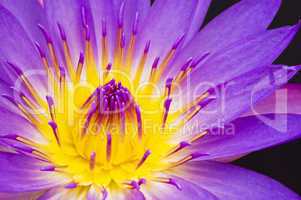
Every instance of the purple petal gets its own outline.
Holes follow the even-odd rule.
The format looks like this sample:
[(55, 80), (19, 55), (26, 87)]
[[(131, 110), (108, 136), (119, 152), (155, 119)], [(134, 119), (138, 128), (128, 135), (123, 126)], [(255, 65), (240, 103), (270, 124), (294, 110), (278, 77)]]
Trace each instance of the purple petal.
[(261, 114), (276, 113), (284, 113), (297, 114), (301, 114), (301, 103), (300, 105), (301, 97), (301, 85), (299, 84), (288, 84), (283, 87), (277, 90), (270, 96), (266, 98), (261, 101), (251, 110), (244, 114), (242, 115), (244, 116), (248, 116)]
[(7, 9), (0, 5), (0, 24), (1, 28), (0, 37), (1, 38), (0, 43), (1, 48), (0, 51), (1, 71), (2, 77), (6, 82), (11, 82), (11, 81), (4, 70), (3, 62), (4, 64), (8, 61), (13, 63), (19, 66), (22, 70), (29, 69), (39, 69), (42, 65), (38, 54), (34, 46), (23, 27), (21, 26), (19, 22)]
[(224, 48), (230, 44), (243, 38), (249, 35), (261, 32), (267, 28), (273, 19), (280, 6), (280, 0), (263, 0), (259, 1), (249, 0), (243, 0), (233, 6), (218, 16), (211, 22), (195, 37), (194, 37), (184, 49), (173, 66), (177, 66), (181, 64), (183, 60), (187, 60), (189, 57), (193, 57), (198, 56), (207, 52), (213, 53), (222, 48)]
[(42, 194), (37, 200), (41, 200), (58, 199), (87, 199), (85, 198), (86, 192), (86, 190), (78, 189), (80, 188), (72, 189), (66, 189), (59, 187), (54, 187), (56, 188), (52, 188)]
[(212, 193), (201, 187), (200, 187), (196, 184), (186, 180), (179, 176), (172, 176), (173, 181), (177, 184), (178, 184), (180, 188), (177, 188), (176, 186), (168, 184), (163, 183), (147, 182), (147, 187), (144, 192), (146, 197), (146, 199), (151, 199), (156, 200), (167, 199), (182, 200), (186, 199), (199, 200), (203, 199), (210, 200), (218, 200), (218, 198)]
[(36, 199), (39, 194), (39, 192), (30, 192), (28, 193), (0, 193), (0, 199), (3, 200), (23, 200), (32, 199)]
[(6, 109), (2, 107), (0, 107), (0, 128), (1, 126), (0, 132), (0, 136), (16, 135), (23, 136), (36, 141), (43, 141), (43, 140), (37, 130), (26, 120), (21, 116)]
[(224, 128), (216, 128), (194, 145), (191, 148), (209, 155), (207, 156), (203, 156), (198, 159), (200, 160), (209, 160), (213, 159), (218, 160), (222, 160), (229, 157), (235, 157), (246, 154), (279, 144), (284, 143), (299, 138), (301, 135), (301, 124), (299, 123), (301, 119), (301, 115), (287, 114), (268, 114), (264, 115), (252, 116), (240, 118), (228, 124), (226, 124)]
[(272, 64), (274, 60), (278, 57), (289, 44), (296, 34), (300, 27), (300, 24), (293, 26), (280, 28), (262, 32), (262, 33), (246, 37), (233, 43), (225, 48), (221, 49), (214, 54), (210, 54), (207, 59), (189, 75), (189, 80), (192, 84), (192, 91), (195, 87), (196, 83), (208, 82), (212, 84), (221, 83), (256, 68)]
[[(228, 82), (216, 92), (217, 97), (206, 107), (189, 122), (185, 126), (182, 131), (185, 134), (179, 134), (177, 139), (184, 139), (179, 136), (189, 133), (196, 133), (208, 128), (221, 126), (225, 123), (227, 123), (238, 117), (243, 113), (250, 109), (254, 105), (265, 97), (270, 95), (272, 93), (279, 87), (286, 83), (297, 72), (294, 68), (290, 69), (284, 66), (266, 66), (244, 74)], [(194, 91), (198, 94), (200, 92)]]
[(110, 192), (107, 199), (109, 200), (110, 199), (130, 200), (146, 200), (146, 199), (143, 193), (138, 190), (134, 189), (135, 190), (120, 190), (122, 191), (113, 190)]
[(36, 0), (18, 1), (20, 0), (1, 0), (0, 3), (2, 5), (12, 13), (17, 19), (24, 28), (26, 32), (33, 42), (37, 42), (45, 48), (46, 44), (42, 35), (37, 25), (42, 23), (45, 27), (46, 25), (46, 20), (45, 13), (42, 7), (38, 1)]
[(300, 200), (301, 197), (279, 183), (265, 176), (237, 167), (228, 164), (224, 164), (212, 162), (192, 162), (183, 167), (175, 170), (176, 173), (186, 179), (196, 184), (200, 187), (204, 188), (214, 194), (220, 199), (225, 200), (269, 200)]
[(60, 185), (67, 181), (66, 179), (60, 176), (54, 172), (44, 172), (40, 171), (41, 167), (45, 166), (45, 163), (29, 157), (23, 155), (19, 155), (10, 153), (0, 153), (0, 192), (28, 192), (41, 190), (49, 188)]
[(104, 200), (102, 191), (100, 190), (101, 189), (93, 186), (91, 186), (87, 194), (87, 200)]
[(194, 12), (194, 16), (191, 22), (191, 26), (190, 29), (187, 34), (186, 39), (187, 42), (190, 41), (191, 37), (192, 39), (194, 35), (195, 36), (196, 33), (198, 33), (203, 23), (209, 7), (211, 3), (212, 0), (198, 0), (198, 3), (196, 7)]

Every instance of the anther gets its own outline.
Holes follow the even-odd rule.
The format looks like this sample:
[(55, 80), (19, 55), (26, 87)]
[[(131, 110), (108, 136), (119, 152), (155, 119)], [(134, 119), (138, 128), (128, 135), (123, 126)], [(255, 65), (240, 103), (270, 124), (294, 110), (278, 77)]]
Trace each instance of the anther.
[(149, 150), (147, 150), (144, 154), (140, 161), (139, 162), (136, 167), (136, 169), (140, 168), (145, 162), (150, 155), (151, 155), (151, 151)]
[(103, 18), (102, 21), (102, 36), (105, 37), (107, 36), (107, 26), (105, 18)]
[(64, 41), (68, 40), (66, 38), (66, 36), (65, 32), (62, 26), (58, 23), (57, 22), (58, 29), (62, 40)]
[(59, 146), (61, 145), (60, 142), (58, 134), (58, 128), (57, 124), (53, 121), (49, 121), (51, 122), (48, 122), (49, 126), (52, 128), (54, 136), (55, 136), (56, 141)]
[(184, 34), (178, 38), (175, 42), (172, 47), (173, 50), (177, 49), (184, 39), (186, 35), (187, 34)]
[(94, 152), (92, 152), (90, 156), (90, 168), (92, 171), (95, 167), (96, 161), (96, 153)]
[(169, 98), (165, 100), (164, 105), (164, 110), (162, 123), (162, 127), (164, 130), (166, 123), (167, 119), (170, 108), (170, 107), (172, 100), (173, 99)]
[(51, 165), (47, 166), (45, 166), (41, 168), (40, 167), (40, 171), (55, 171), (55, 166)]
[(123, 1), (119, 9), (118, 18), (118, 27), (121, 28), (123, 27), (123, 21), (124, 13), (125, 1)]
[(135, 181), (131, 181), (130, 186), (131, 184), (132, 189), (140, 190), (140, 185)]
[(47, 43), (52, 43), (51, 37), (50, 36), (44, 27), (40, 24), (38, 24), (38, 28), (40, 29), (44, 36), (44, 38), (45, 38)]
[(191, 145), (189, 142), (185, 141), (181, 141), (180, 143), (167, 154), (167, 157), (172, 155), (187, 147)]
[(134, 21), (132, 29), (132, 34), (135, 35), (137, 34), (138, 28), (139, 18), (139, 14), (140, 13), (136, 12)]
[(45, 53), (42, 49), (39, 43), (37, 42), (35, 42), (35, 45), (38, 51), (41, 58), (45, 58), (46, 57)]
[(68, 189), (74, 189), (79, 185), (77, 183), (73, 182), (70, 183), (64, 186), (66, 187), (63, 188)]
[(136, 105), (135, 108), (136, 115), (137, 125), (138, 133), (138, 137), (141, 141), (142, 137), (142, 133), (143, 135), (142, 128), (142, 120), (141, 113), (140, 109), (138, 105)]
[(85, 57), (84, 59), (84, 53), (81, 52), (79, 58), (77, 67), (76, 72), (76, 82), (78, 82), (80, 80), (83, 69), (84, 61)]

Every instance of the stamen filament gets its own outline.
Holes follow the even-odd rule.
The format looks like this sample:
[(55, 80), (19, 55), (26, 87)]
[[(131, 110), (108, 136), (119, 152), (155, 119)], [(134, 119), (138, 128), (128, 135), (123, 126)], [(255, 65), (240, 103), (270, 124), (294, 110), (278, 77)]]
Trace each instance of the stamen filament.
[(140, 82), (140, 78), (141, 79), (144, 68), (150, 47), (150, 41), (148, 41), (145, 46), (143, 54), (139, 62), (139, 64), (136, 70), (135, 77), (134, 75), (134, 80), (133, 82), (135, 87), (138, 87)]
[(72, 61), (69, 45), (68, 44), (66, 35), (64, 29), (63, 31), (63, 27), (59, 24), (58, 23), (58, 27), (63, 43), (64, 54), (66, 62), (67, 70), (71, 80), (74, 81), (75, 79), (75, 73)]
[(80, 55), (77, 67), (76, 74), (76, 81), (74, 82), (78, 83), (80, 81), (82, 72), (83, 71), (84, 59), (84, 54), (82, 53), (80, 53)]

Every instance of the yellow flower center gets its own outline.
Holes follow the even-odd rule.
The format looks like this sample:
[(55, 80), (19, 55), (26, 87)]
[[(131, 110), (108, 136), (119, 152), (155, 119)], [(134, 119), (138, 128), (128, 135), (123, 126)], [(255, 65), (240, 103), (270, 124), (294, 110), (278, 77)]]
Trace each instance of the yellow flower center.
[[(18, 135), (15, 139), (32, 148), (32, 155), (47, 162), (49, 166), (42, 168), (41, 171), (56, 171), (65, 175), (72, 180), (67, 187), (86, 186), (95, 185), (108, 188), (114, 186), (131, 188), (144, 183), (145, 179), (177, 185), (174, 181), (160, 177), (160, 172), (185, 163), (203, 154), (197, 153), (188, 154), (179, 159), (173, 155), (186, 148), (207, 133), (207, 130), (183, 141), (172, 140), (175, 133), (180, 129), (208, 103), (208, 98), (213, 91), (209, 90), (191, 102), (178, 109), (171, 112), (172, 94), (176, 89), (175, 85), (181, 82), (198, 62), (204, 59), (207, 55), (196, 61), (189, 60), (174, 79), (168, 79), (163, 90), (158, 89), (157, 85), (164, 70), (174, 55), (179, 44), (183, 39), (182, 35), (175, 43), (161, 62), (158, 57), (154, 60), (148, 80), (143, 85), (141, 79), (151, 43), (146, 44), (144, 51), (138, 60), (138, 66), (135, 70), (131, 68), (133, 61), (133, 50), (136, 38), (136, 32), (132, 33), (129, 47), (125, 49), (122, 26), (118, 28), (117, 42), (113, 63), (108, 64), (108, 39), (104, 28), (102, 38), (102, 56), (96, 62), (87, 26), (84, 32), (85, 38), (85, 52), (81, 54), (77, 64), (74, 63), (63, 28), (59, 25), (66, 67), (60, 67), (54, 45), (46, 30), (41, 25), (40, 27), (45, 36), (48, 46), (49, 58), (38, 45), (37, 45), (48, 80), (48, 89), (47, 94), (42, 94), (32, 81), (23, 72), (19, 67), (11, 63), (8, 64), (18, 76), (28, 92), (20, 94), (22, 103), (6, 96), (8, 100), (17, 106), (30, 123), (38, 130), (45, 140), (37, 141)], [(98, 66), (97, 62), (103, 63)]]

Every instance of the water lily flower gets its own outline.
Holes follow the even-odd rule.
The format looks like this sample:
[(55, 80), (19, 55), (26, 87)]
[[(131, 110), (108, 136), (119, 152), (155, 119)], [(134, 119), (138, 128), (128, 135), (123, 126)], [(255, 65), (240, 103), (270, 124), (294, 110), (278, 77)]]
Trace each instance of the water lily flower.
[[(272, 29), (267, 29), (281, 4), (281, 0), (242, 0), (219, 15), (199, 31), (211, 0), (156, 0), (152, 3), (146, 0), (0, 0), (0, 72), (1, 76), (0, 133), (0, 199), (83, 199), (94, 200), (99, 199), (128, 200), (132, 199), (257, 200), (301, 200), (300, 196), (279, 183), (265, 176), (234, 166), (229, 162), (255, 151), (299, 138), (301, 134), (300, 114), (283, 112), (255, 114), (254, 108), (256, 104), (276, 91), (298, 72), (301, 66), (289, 66), (272, 63), (289, 44), (299, 29), (300, 24)], [(299, 99), (291, 99), (290, 106), (296, 105)]]

